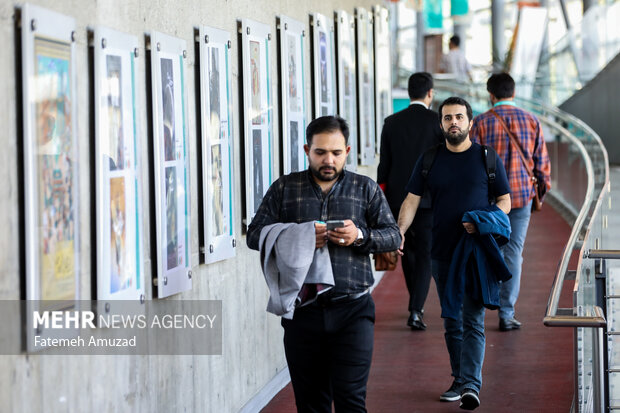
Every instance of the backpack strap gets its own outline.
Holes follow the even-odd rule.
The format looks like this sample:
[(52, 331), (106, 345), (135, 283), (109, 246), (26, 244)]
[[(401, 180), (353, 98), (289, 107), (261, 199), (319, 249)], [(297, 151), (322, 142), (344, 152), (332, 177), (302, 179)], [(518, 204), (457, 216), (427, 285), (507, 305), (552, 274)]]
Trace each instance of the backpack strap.
[(483, 151), (484, 151), (485, 163), (489, 184), (494, 184), (496, 177), (496, 171), (497, 155), (494, 149), (486, 145), (482, 145)]
[[(489, 146), (485, 145), (481, 145), (483, 150), (484, 158), (485, 165), (488, 179), (488, 187), (490, 191), (491, 185), (495, 182), (496, 176), (496, 172), (497, 154), (493, 148)], [(494, 205), (495, 203), (495, 198), (489, 192), (488, 196), (489, 204)]]
[(422, 162), (422, 176), (426, 179), (431, 168), (435, 160), (439, 147), (444, 144), (438, 144), (433, 146), (425, 151), (423, 155)]

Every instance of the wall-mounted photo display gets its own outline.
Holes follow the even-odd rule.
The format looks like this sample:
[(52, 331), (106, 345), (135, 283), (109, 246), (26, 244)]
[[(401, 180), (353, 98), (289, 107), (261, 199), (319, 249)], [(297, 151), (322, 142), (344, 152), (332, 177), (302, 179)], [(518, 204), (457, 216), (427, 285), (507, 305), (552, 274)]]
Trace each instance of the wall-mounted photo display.
[(334, 27), (333, 20), (319, 13), (312, 13), (310, 17), (312, 32), (312, 66), (313, 74), (312, 78), (314, 106), (313, 107), (313, 118), (317, 118), (323, 116), (336, 114), (335, 75), (334, 32)]
[[(136, 63), (139, 45), (137, 37), (102, 27), (96, 27), (93, 35), (95, 135), (94, 143), (95, 159), (96, 236), (97, 300), (103, 302), (110, 300), (139, 300), (143, 302), (145, 298), (144, 273), (142, 186), (139, 133), (136, 115)], [(111, 303), (106, 305), (107, 311), (113, 311)]]
[(305, 53), (305, 27), (303, 23), (285, 16), (280, 16), (278, 20), (280, 78), (281, 114), (281, 127), (283, 171), (286, 174), (306, 169), (306, 158), (303, 146), (305, 142), (306, 116), (305, 71), (304, 57)]
[(155, 296), (161, 298), (192, 288), (190, 257), (190, 244), (189, 161), (186, 114), (185, 60), (187, 51), (185, 40), (173, 37), (153, 31), (150, 40), (151, 63), (153, 130), (153, 158), (156, 235), (156, 260), (157, 276), (154, 280)]
[(270, 41), (271, 37), (270, 26), (247, 19), (243, 19), (240, 24), (242, 49), (242, 82), (244, 117), (242, 126), (244, 135), (245, 157), (245, 189), (246, 193), (245, 224), (249, 225), (262, 201), (264, 195), (272, 182), (272, 169), (271, 148), (273, 115), (272, 114), (270, 73), (269, 66)]
[(203, 190), (203, 208), (205, 244), (203, 249), (206, 264), (234, 257), (236, 242), (234, 238), (233, 207), (234, 203), (233, 196), (232, 140), (233, 132), (232, 126), (231, 71), (231, 59), (230, 55), (231, 39), (229, 32), (205, 26), (200, 28), (199, 35), (200, 105)]
[(381, 132), (385, 118), (393, 113), (391, 93), (392, 83), (392, 65), (385, 62), (391, 62), (390, 34), (389, 23), (389, 12), (385, 7), (379, 6), (373, 6), (374, 22), (374, 43), (375, 75), (375, 96), (376, 118), (376, 147), (378, 153), (380, 146), (380, 140)]
[[(24, 198), (26, 279), (26, 300), (34, 300), (35, 310), (47, 310), (71, 308), (77, 309), (80, 290), (79, 278), (80, 270), (79, 244), (80, 240), (78, 181), (79, 176), (78, 145), (76, 122), (77, 107), (75, 45), (75, 19), (27, 3), (21, 10), (21, 67), (23, 99)], [(27, 350), (39, 350), (34, 344), (34, 336), (51, 337), (60, 337), (58, 331), (27, 328)], [(70, 337), (77, 334), (77, 330), (63, 329), (61, 335)], [(27, 311), (27, 326), (32, 326), (32, 311)]]
[(336, 33), (336, 44), (338, 44), (338, 48), (336, 48), (338, 104), (338, 113), (348, 122), (350, 130), (349, 144), (351, 147), (347, 160), (346, 166), (348, 170), (356, 171), (358, 162), (358, 141), (357, 118), (356, 82), (355, 55), (355, 24), (352, 16), (348, 13), (344, 11), (335, 11)]
[(361, 160), (361, 165), (373, 165), (375, 161), (376, 141), (374, 81), (374, 74), (372, 13), (363, 8), (355, 8), (356, 20), (356, 55), (358, 110), (358, 125)]

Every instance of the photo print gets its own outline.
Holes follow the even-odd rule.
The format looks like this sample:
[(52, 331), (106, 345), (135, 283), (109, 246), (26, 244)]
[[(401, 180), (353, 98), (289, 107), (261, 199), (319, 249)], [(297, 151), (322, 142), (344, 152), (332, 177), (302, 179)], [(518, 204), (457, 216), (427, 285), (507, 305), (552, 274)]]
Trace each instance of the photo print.
[(263, 176), (262, 153), (262, 131), (256, 129), (252, 131), (253, 143), (252, 147), (253, 149), (253, 189), (254, 211), (255, 213), (262, 202), (263, 194)]
[(110, 293), (114, 293), (118, 291), (123, 290), (131, 286), (131, 274), (127, 265), (127, 259), (126, 224), (127, 220), (125, 196), (125, 181), (124, 177), (110, 178), (110, 246), (111, 256)]
[(167, 254), (166, 261), (167, 265), (165, 269), (169, 270), (175, 268), (180, 264), (179, 259), (179, 246), (177, 226), (178, 213), (177, 208), (177, 179), (176, 168), (175, 166), (165, 167), (165, 176), (166, 182), (165, 186), (166, 192), (166, 238), (167, 242), (166, 249)]
[(213, 191), (212, 204), (212, 222), (213, 236), (218, 236), (224, 234), (226, 230), (224, 218), (224, 192), (222, 174), (222, 155), (221, 144), (211, 145), (211, 175)]
[(261, 77), (260, 56), (260, 43), (255, 41), (250, 41), (250, 60), (251, 82), (251, 116), (253, 125), (258, 125), (262, 124), (261, 97), (260, 81)]
[(107, 90), (104, 91), (107, 104), (107, 120), (109, 151), (109, 167), (110, 171), (124, 169), (125, 157), (125, 152), (123, 134), (122, 104), (121, 93), (122, 84), (121, 71), (121, 57), (114, 55), (106, 55), (106, 80)]
[(35, 37), (35, 74), (34, 79), (36, 98), (35, 116), (36, 156), (39, 190), (38, 208), (39, 220), (40, 282), (41, 300), (69, 300), (75, 298), (75, 254), (76, 248), (75, 241), (76, 221), (73, 198), (75, 179), (72, 168), (73, 144), (71, 110), (72, 100), (70, 84), (70, 69), (71, 45)]
[(161, 58), (161, 65), (162, 97), (163, 126), (164, 134), (164, 155), (166, 161), (175, 160), (175, 148), (176, 144), (175, 131), (175, 114), (174, 91), (173, 62), (171, 59), (165, 58)]

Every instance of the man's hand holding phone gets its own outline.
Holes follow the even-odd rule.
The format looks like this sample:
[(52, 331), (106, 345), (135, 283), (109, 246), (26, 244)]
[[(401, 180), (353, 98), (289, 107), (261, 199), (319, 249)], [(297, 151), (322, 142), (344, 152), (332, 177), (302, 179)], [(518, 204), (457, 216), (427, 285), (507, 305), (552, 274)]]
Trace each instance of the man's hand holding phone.
[(340, 246), (348, 246), (352, 244), (357, 238), (358, 234), (358, 230), (352, 220), (348, 219), (344, 220), (327, 221), (326, 226), (328, 239), (333, 243)]

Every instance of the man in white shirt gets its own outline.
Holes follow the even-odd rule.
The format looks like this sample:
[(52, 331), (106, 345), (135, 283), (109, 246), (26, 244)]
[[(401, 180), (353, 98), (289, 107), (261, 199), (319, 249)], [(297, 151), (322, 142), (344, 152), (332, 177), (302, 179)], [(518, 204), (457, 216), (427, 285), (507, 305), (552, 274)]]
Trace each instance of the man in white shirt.
[(467, 60), (464, 53), (460, 48), (460, 38), (458, 35), (454, 35), (450, 38), (449, 47), (449, 53), (443, 56), (440, 68), (442, 72), (454, 74), (457, 81), (463, 82), (472, 81), (471, 70), (471, 66)]

